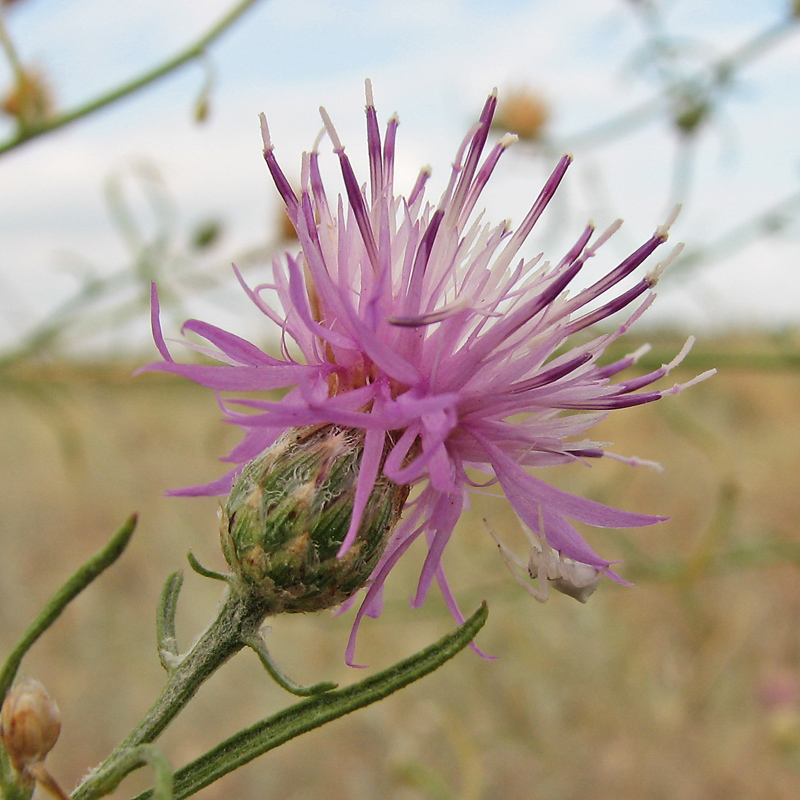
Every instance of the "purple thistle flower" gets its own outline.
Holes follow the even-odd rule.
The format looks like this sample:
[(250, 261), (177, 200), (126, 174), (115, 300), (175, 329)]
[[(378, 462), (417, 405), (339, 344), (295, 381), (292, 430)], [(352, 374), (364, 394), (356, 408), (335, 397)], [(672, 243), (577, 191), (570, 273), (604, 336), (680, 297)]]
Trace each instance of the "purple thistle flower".
[[(624, 583), (581, 537), (570, 520), (598, 527), (628, 528), (653, 524), (665, 518), (621, 511), (549, 486), (528, 470), (613, 455), (582, 435), (611, 410), (650, 402), (677, 392), (709, 375), (661, 391), (648, 388), (683, 360), (692, 340), (671, 363), (646, 375), (613, 383), (612, 378), (636, 362), (644, 349), (604, 367), (598, 363), (607, 346), (625, 333), (653, 301), (653, 285), (678, 248), (627, 291), (616, 287), (667, 240), (667, 224), (601, 280), (571, 295), (567, 288), (619, 223), (598, 237), (590, 224), (558, 265), (520, 257), (519, 250), (553, 196), (572, 159), (564, 155), (518, 229), (488, 225), (473, 210), (502, 153), (517, 137), (507, 134), (482, 158), (497, 100), (494, 92), (458, 151), (448, 185), (436, 206), (425, 200), (426, 169), (407, 197), (395, 194), (393, 182), (397, 117), (390, 118), (382, 141), (368, 81), (366, 110), (370, 181), (361, 186), (326, 111), (320, 112), (340, 165), (346, 194), (331, 206), (322, 183), (317, 149), (303, 155), (301, 189), (297, 195), (278, 165), (263, 114), (264, 157), (300, 241), (300, 253), (273, 260), (273, 282), (251, 287), (235, 272), (247, 296), (281, 331), (281, 357), (271, 357), (252, 343), (208, 323), (189, 319), (182, 328), (207, 340), (212, 346), (186, 345), (224, 363), (216, 367), (175, 362), (160, 329), (158, 298), (153, 288), (152, 319), (155, 342), (164, 360), (146, 368), (178, 374), (218, 391), (260, 391), (293, 387), (280, 401), (245, 398), (220, 400), (227, 420), (241, 426), (245, 437), (226, 458), (237, 466), (216, 482), (172, 492), (181, 495), (225, 495), (245, 464), (268, 448), (289, 428), (327, 423), (366, 432), (350, 526), (338, 554), (343, 556), (356, 538), (366, 503), (380, 472), (398, 485), (418, 485), (371, 576), (347, 649), (347, 663), (353, 663), (356, 630), (364, 615), (380, 615), (384, 581), (414, 540), (424, 536), (428, 549), (412, 605), (420, 606), (435, 580), (454, 618), (464, 621), (442, 569), (442, 556), (470, 491), (498, 482), (522, 523), (536, 536), (528, 565), (499, 543), (508, 564), (584, 600), (603, 574)], [(573, 335), (626, 308), (628, 317), (615, 331), (573, 344)], [(475, 469), (487, 477), (481, 482), (467, 472)]]

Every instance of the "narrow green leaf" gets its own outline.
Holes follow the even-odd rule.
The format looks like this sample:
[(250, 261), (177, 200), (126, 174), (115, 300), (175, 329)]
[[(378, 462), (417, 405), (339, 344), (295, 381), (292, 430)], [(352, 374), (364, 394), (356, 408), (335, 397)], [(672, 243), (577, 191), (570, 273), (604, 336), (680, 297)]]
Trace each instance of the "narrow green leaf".
[(337, 684), (330, 682), (321, 682), (308, 686), (301, 686), (284, 674), (274, 661), (262, 637), (257, 634), (246, 639), (245, 644), (255, 651), (265, 669), (275, 682), (287, 691), (299, 697), (306, 697), (337, 689)]
[[(320, 694), (302, 701), (275, 715), (239, 732), (175, 773), (174, 800), (182, 800), (244, 764), (295, 737), (384, 698), (437, 669), (470, 643), (487, 619), (488, 609), (485, 602), (463, 625), (424, 650), (354, 685)], [(150, 800), (153, 796), (152, 789), (137, 796), (134, 800)]]
[(135, 529), (138, 516), (134, 513), (123, 525), (103, 548), (85, 562), (56, 592), (26, 630), (7, 659), (0, 674), (0, 703), (4, 698), (13, 681), (23, 657), (35, 642), (58, 618), (66, 606), (104, 571), (117, 560), (125, 549)]
[(178, 599), (183, 582), (183, 573), (179, 571), (169, 576), (162, 591), (157, 611), (157, 642), (159, 658), (162, 665), (167, 672), (171, 672), (179, 655), (175, 624), (175, 619)]
[(213, 570), (207, 568), (201, 564), (190, 550), (187, 554), (187, 559), (193, 571), (202, 576), (221, 581), (227, 582), (230, 580), (230, 576), (220, 572)]

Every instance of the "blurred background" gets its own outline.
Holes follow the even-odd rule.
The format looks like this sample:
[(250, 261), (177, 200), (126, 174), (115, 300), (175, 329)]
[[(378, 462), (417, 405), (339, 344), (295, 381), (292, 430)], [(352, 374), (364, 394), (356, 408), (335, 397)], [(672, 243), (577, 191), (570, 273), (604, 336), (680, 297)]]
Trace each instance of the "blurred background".
[[(796, 798), (800, 793), (800, 502), (795, 484), (800, 468), (800, 246), (800, 6), (795, 2), (580, 0), (377, 2), (162, 0), (113, 5), (95, 0), (5, 0), (0, 6), (0, 447), (0, 648), (6, 653), (53, 589), (136, 509), (141, 524), (125, 557), (72, 605), (27, 658), (22, 671), (44, 682), (63, 709), (63, 736), (47, 763), (69, 788), (129, 731), (162, 685), (154, 634), (155, 605), (163, 582), (192, 549), (202, 563), (220, 570), (215, 499), (164, 498), (164, 490), (214, 480), (238, 434), (223, 424), (213, 394), (175, 377), (130, 374), (156, 355), (149, 335), (148, 282), (158, 281), (167, 336), (195, 314), (269, 347), (275, 339), (232, 279), (231, 261), (254, 283), (268, 279), (272, 254), (294, 247), (261, 156), (257, 112), (266, 112), (279, 160), (291, 180), (321, 127), (317, 106), (325, 105), (360, 174), (366, 174), (362, 81), (371, 77), (380, 120), (399, 112), (398, 186), (408, 190), (424, 164), (432, 165), (431, 198), (444, 186), (455, 150), (494, 86), (500, 93), (497, 136), (512, 129), (521, 139), (504, 157), (486, 194), (487, 220), (519, 222), (560, 154), (572, 151), (576, 163), (528, 249), (558, 258), (590, 217), (601, 227), (622, 216), (627, 223), (595, 260), (603, 272), (647, 238), (678, 201), (684, 206), (672, 236), (687, 247), (660, 283), (659, 298), (624, 349), (655, 345), (644, 367), (670, 359), (690, 332), (700, 336), (677, 381), (716, 365), (720, 374), (680, 396), (609, 418), (596, 432), (618, 452), (662, 462), (663, 475), (616, 463), (556, 470), (544, 477), (562, 488), (630, 510), (668, 515), (671, 521), (640, 532), (592, 531), (591, 543), (637, 586), (603, 585), (585, 607), (560, 594), (540, 606), (512, 582), (481, 520), (514, 537), (516, 524), (503, 502), (477, 498), (448, 553), (452, 584), (465, 612), (487, 599), (491, 615), (478, 643), (496, 662), (465, 652), (437, 673), (370, 708), (291, 742), (200, 793), (200, 797), (485, 800), (489, 798)], [(160, 741), (175, 767), (197, 756), (224, 736), (287, 705), (287, 697), (245, 653), (218, 673)], [(385, 616), (362, 626), (358, 659), (376, 671), (425, 646), (453, 627), (447, 611), (433, 596), (421, 611), (407, 609), (421, 559), (419, 552), (393, 574)], [(267, 641), (280, 664), (299, 682), (359, 679), (342, 661), (351, 616), (320, 615), (275, 619)], [(218, 585), (189, 573), (179, 608), (179, 633), (186, 648), (208, 622), (219, 598)], [(149, 781), (136, 774), (114, 796), (129, 797)], [(329, 192), (335, 184), (334, 158), (326, 158)]]

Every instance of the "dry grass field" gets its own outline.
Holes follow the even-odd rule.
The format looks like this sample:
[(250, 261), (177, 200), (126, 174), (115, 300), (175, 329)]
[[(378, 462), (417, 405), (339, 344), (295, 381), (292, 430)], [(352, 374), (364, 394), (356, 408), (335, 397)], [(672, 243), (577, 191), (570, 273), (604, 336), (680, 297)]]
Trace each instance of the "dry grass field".
[[(467, 650), (438, 672), (378, 704), (293, 741), (200, 793), (201, 799), (368, 800), (796, 800), (800, 788), (800, 373), (724, 366), (719, 375), (678, 397), (610, 417), (597, 432), (615, 451), (658, 460), (666, 467), (662, 475), (609, 461), (593, 467), (561, 468), (546, 477), (561, 487), (632, 510), (669, 515), (664, 525), (632, 532), (590, 531), (591, 542), (602, 554), (625, 559), (619, 571), (637, 586), (603, 585), (585, 606), (559, 594), (540, 606), (512, 581), (483, 525), (484, 516), (510, 540), (519, 535), (503, 501), (478, 497), (447, 553), (451, 581), (466, 613), (486, 598), (491, 612), (478, 644), (498, 659), (486, 662)], [(220, 570), (215, 499), (164, 498), (164, 490), (213, 479), (222, 469), (216, 460), (238, 437), (220, 422), (213, 394), (178, 378), (128, 376), (128, 368), (17, 370), (0, 383), (0, 647), (5, 653), (51, 591), (135, 510), (140, 513), (140, 527), (123, 559), (75, 601), (28, 656), (22, 672), (44, 681), (63, 711), (62, 736), (48, 762), (62, 785), (70, 787), (126, 734), (160, 688), (161, 672), (154, 646), (155, 603), (167, 574), (185, 567), (189, 548), (206, 565)], [(269, 680), (252, 653), (242, 653), (218, 673), (159, 741), (177, 767), (232, 732), (289, 704), (293, 700)], [(358, 655), (375, 670), (421, 648), (449, 630), (453, 623), (436, 596), (417, 612), (406, 605), (421, 561), (418, 552), (392, 576), (384, 618), (363, 624)], [(324, 614), (274, 619), (267, 643), (288, 674), (302, 683), (330, 679), (346, 683), (363, 677), (342, 662), (350, 618)], [(188, 571), (177, 617), (184, 647), (210, 621), (221, 587)], [(114, 797), (129, 797), (149, 783), (145, 769), (125, 782)], [(770, 343), (748, 338), (740, 347), (763, 351)], [(720, 343), (735, 355), (736, 343)]]

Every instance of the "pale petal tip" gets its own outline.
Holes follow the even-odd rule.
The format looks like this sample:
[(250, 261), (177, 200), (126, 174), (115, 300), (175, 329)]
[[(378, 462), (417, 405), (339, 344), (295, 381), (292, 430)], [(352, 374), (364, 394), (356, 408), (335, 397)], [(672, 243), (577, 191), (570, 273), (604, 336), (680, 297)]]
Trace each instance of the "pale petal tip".
[(326, 133), (326, 129), (323, 127), (319, 132), (313, 143), (311, 153), (314, 154), (318, 153), (321, 142)]
[(260, 128), (263, 144), (263, 151), (266, 153), (274, 148), (271, 140), (269, 130), (265, 114), (262, 111), (259, 115)]
[(504, 134), (499, 141), (497, 145), (505, 149), (513, 144), (518, 141), (519, 137), (517, 134), (511, 133), (510, 132)]
[(665, 259), (661, 261), (647, 274), (646, 278), (651, 286), (655, 285), (666, 270), (682, 252), (685, 248), (685, 244), (681, 242), (676, 245)]
[(677, 204), (670, 213), (664, 224), (658, 226), (654, 234), (656, 238), (660, 238), (665, 242), (668, 237), (670, 229), (677, 219), (680, 213), (682, 207), (681, 204)]
[(335, 152), (340, 152), (344, 150), (344, 148), (338, 136), (331, 120), (326, 110), (323, 106), (320, 105), (319, 112), (328, 135), (331, 140)]
[[(604, 244), (619, 230), (623, 223), (623, 219), (619, 218), (608, 226), (586, 250), (586, 257), (593, 257), (598, 249)], [(590, 221), (588, 226), (594, 229), (594, 223)]]
[(658, 462), (633, 456), (624, 456), (608, 451), (604, 451), (604, 457), (635, 467), (642, 467), (653, 471), (660, 474), (664, 472), (664, 467)]

